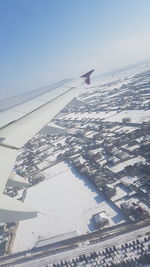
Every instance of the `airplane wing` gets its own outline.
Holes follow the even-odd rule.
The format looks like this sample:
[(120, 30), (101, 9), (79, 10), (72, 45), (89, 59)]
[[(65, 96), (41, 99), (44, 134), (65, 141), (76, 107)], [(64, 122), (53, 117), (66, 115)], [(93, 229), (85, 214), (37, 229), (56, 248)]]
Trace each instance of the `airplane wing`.
[(6, 109), (1, 111), (0, 114), (1, 127), (0, 130), (0, 165), (1, 163), (0, 172), (0, 222), (11, 222), (16, 221), (23, 220), (36, 217), (37, 213), (38, 212), (28, 207), (23, 203), (7, 196), (3, 194), (4, 189), (13, 167), (20, 148), (38, 132), (56, 116), (76, 95), (77, 97), (77, 92), (84, 80), (85, 84), (90, 84), (90, 76), (93, 70), (66, 85), (60, 86), (58, 90), (50, 92), (45, 92), (45, 94), (39, 95), (33, 99), (29, 99), (20, 103), (15, 104), (15, 106)]

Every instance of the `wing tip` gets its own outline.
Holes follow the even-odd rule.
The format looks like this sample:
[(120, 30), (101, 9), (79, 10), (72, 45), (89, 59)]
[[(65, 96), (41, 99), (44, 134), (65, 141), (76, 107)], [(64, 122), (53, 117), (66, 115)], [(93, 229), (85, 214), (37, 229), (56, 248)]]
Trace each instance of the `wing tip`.
[(86, 84), (88, 84), (89, 86), (90, 82), (90, 77), (91, 75), (94, 71), (94, 69), (90, 70), (90, 71), (86, 73), (79, 77), (84, 78), (86, 79), (84, 80)]

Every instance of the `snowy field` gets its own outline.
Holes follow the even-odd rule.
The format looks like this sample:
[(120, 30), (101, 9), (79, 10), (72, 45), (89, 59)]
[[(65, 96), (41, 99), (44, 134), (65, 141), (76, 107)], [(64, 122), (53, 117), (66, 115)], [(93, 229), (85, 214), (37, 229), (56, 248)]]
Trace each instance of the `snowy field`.
[[(116, 132), (119, 133), (129, 133), (136, 130), (137, 128), (138, 127), (128, 126), (124, 126), (122, 127), (118, 126), (120, 127), (116, 126), (112, 128), (114, 129), (113, 130), (116, 134)], [(116, 127), (116, 129), (114, 128)]]
[(123, 118), (130, 118), (131, 120), (131, 122), (136, 123), (141, 123), (145, 121), (149, 121), (150, 119), (150, 110), (125, 110), (127, 111), (123, 111), (115, 115), (114, 115), (110, 118), (106, 118), (105, 121), (117, 122), (121, 122)]
[(80, 234), (94, 230), (93, 222), (91, 220), (92, 215), (101, 211), (105, 211), (106, 215), (109, 219), (109, 225), (115, 225), (124, 222), (124, 217), (116, 207), (111, 203), (107, 202), (101, 194), (96, 191), (95, 187), (86, 180), (80, 177), (75, 173), (71, 171), (69, 167), (63, 163), (59, 163), (54, 167), (48, 169), (43, 173), (47, 179), (43, 182), (29, 189), (28, 190), (25, 203), (33, 207), (41, 212), (37, 218), (18, 223), (19, 225), (17, 231), (16, 236), (12, 250), (13, 253), (32, 248), (38, 240), (44, 239), (70, 232), (76, 231)]
[(73, 113), (69, 113), (69, 114), (64, 116), (63, 119), (67, 120), (71, 119), (69, 120), (76, 120), (91, 119), (107, 119), (112, 116), (117, 114), (117, 112), (116, 111), (112, 111), (108, 112), (102, 111), (104, 112), (93, 112), (87, 113), (89, 112), (80, 113), (78, 112), (77, 114)]
[(130, 118), (132, 123), (141, 123), (145, 121), (149, 121), (150, 119), (150, 110), (127, 110), (117, 113), (116, 111), (104, 112), (95, 112), (87, 113), (89, 112), (80, 113), (74, 114), (76, 113), (71, 113), (67, 115), (63, 116), (63, 119), (68, 120), (74, 120), (93, 119), (99, 119), (110, 122), (122, 122), (122, 119), (125, 118)]
[(121, 171), (126, 167), (130, 165), (134, 165), (135, 163), (144, 162), (145, 162), (145, 158), (142, 157), (142, 156), (138, 156), (134, 158), (132, 158), (130, 159), (115, 165), (116, 166), (110, 167), (107, 168), (109, 169), (113, 172), (116, 173)]

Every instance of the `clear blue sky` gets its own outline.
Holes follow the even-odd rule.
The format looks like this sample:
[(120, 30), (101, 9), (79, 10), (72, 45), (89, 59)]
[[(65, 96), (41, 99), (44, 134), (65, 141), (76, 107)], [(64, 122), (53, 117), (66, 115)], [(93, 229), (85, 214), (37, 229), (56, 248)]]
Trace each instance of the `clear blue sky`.
[(97, 73), (103, 72), (150, 57), (150, 0), (0, 0), (0, 98), (13, 95), (42, 86), (49, 83), (80, 74), (92, 68), (96, 68)]

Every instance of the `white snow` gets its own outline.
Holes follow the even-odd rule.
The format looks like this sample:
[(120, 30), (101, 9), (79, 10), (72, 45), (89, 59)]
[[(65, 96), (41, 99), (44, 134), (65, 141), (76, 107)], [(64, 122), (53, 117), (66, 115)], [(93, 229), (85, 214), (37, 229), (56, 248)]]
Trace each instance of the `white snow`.
[(125, 195), (126, 197), (128, 193), (124, 190), (123, 186), (119, 185), (117, 186), (116, 187), (116, 193), (111, 199), (112, 201), (116, 201), (120, 199), (125, 197)]
[(144, 121), (149, 121), (150, 119), (150, 110), (128, 110), (115, 114), (117, 115), (114, 115), (110, 118), (106, 118), (105, 121), (117, 122), (121, 122), (123, 118), (130, 118), (131, 120), (131, 122), (136, 123), (140, 123)]
[[(100, 119), (105, 121), (114, 122), (122, 122), (122, 119), (125, 118), (130, 118), (132, 123), (140, 123), (144, 121), (149, 121), (150, 119), (150, 110), (126, 110), (118, 113), (116, 111), (104, 112), (105, 111), (99, 112), (95, 112), (87, 113), (89, 112), (79, 113), (70, 113), (67, 115), (63, 116), (63, 119), (68, 120), (75, 120), (92, 119)], [(127, 128), (124, 130), (130, 130), (135, 129), (130, 127), (131, 128)]]
[(39, 239), (44, 239), (70, 232), (76, 231), (80, 234), (85, 233), (94, 229), (91, 219), (92, 215), (105, 210), (106, 215), (109, 219), (111, 225), (112, 225), (124, 222), (124, 217), (112, 203), (106, 201), (102, 195), (96, 191), (95, 187), (88, 182), (88, 180), (79, 177), (69, 169), (69, 167), (63, 163), (61, 163), (56, 165), (56, 173), (54, 167), (52, 167), (52, 173), (59, 174), (52, 178), (51, 173), (51, 167), (43, 172), (44, 176), (47, 176), (45, 181), (29, 189), (28, 190), (25, 203), (40, 211), (40, 213), (37, 218), (20, 222), (17, 231), (16, 236), (12, 250), (13, 253), (19, 251), (25, 250), (33, 247)]
[(91, 119), (107, 119), (112, 116), (116, 114), (116, 111), (112, 111), (108, 112), (103, 111), (101, 112), (93, 112), (87, 113), (89, 112), (79, 113), (81, 112), (74, 114), (76, 113), (69, 113), (69, 115), (65, 115), (63, 118), (63, 119), (68, 120), (73, 120), (77, 119), (75, 120)]
[(127, 166), (131, 165), (135, 165), (133, 164), (143, 161), (141, 162), (145, 162), (145, 160), (142, 156), (138, 156), (138, 157), (133, 158), (120, 163), (115, 165), (116, 166), (111, 167), (107, 167), (113, 172), (116, 173), (122, 170)]
[(119, 127), (119, 128), (114, 131), (117, 132), (129, 133), (137, 129), (137, 127), (129, 126), (122, 126), (124, 127)]
[(144, 104), (148, 104), (150, 101), (150, 99), (146, 99), (148, 100), (144, 100), (143, 103)]

